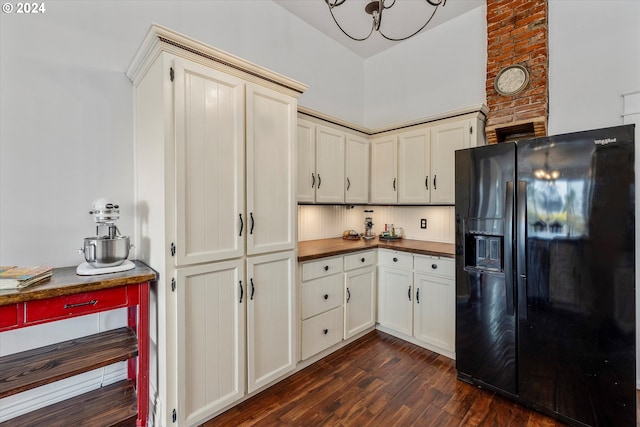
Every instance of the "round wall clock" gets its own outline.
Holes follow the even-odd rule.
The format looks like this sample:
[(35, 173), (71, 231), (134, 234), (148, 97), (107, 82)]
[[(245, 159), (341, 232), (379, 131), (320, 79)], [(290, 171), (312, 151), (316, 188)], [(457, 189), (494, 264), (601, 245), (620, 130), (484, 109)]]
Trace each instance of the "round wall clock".
[(511, 65), (506, 67), (505, 67), (500, 71), (496, 77), (494, 85), (495, 89), (500, 95), (509, 96), (514, 95), (523, 90), (529, 84), (529, 72), (523, 65)]

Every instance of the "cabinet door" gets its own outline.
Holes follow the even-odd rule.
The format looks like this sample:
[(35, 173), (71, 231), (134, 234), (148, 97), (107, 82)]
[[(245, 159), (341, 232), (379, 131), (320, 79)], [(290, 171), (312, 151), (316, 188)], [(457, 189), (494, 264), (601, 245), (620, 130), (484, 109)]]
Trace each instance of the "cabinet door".
[(345, 291), (344, 338), (347, 339), (361, 332), (375, 324), (376, 294), (375, 290), (376, 282), (376, 275), (375, 268), (373, 266), (352, 271), (345, 274)]
[(422, 129), (420, 130), (407, 132), (399, 135), (398, 140), (398, 202), (409, 204), (424, 204), (430, 201), (429, 183), (430, 169), (430, 133), (429, 129)]
[(244, 395), (245, 379), (245, 313), (246, 285), (243, 275), (243, 261), (237, 260), (179, 269), (177, 275), (177, 344), (169, 342), (167, 346), (177, 352), (178, 367), (177, 376), (177, 388), (179, 407), (177, 411), (180, 418), (179, 425), (199, 425), (217, 411), (239, 399)]
[(433, 176), (431, 180), (431, 203), (454, 204), (455, 202), (454, 192), (455, 182), (455, 167), (454, 163), (456, 150), (469, 147), (470, 139), (470, 120), (463, 120), (463, 121), (444, 124), (432, 128), (431, 136), (432, 142), (432, 159), (431, 163)]
[(384, 267), (379, 269), (378, 298), (378, 323), (383, 326), (406, 335), (412, 336), (413, 302), (413, 294), (412, 283), (413, 275), (412, 271), (389, 268)]
[(368, 203), (369, 199), (369, 175), (370, 153), (370, 144), (368, 140), (354, 135), (346, 134), (345, 188), (345, 203)]
[(397, 203), (397, 140), (396, 136), (387, 136), (374, 139), (371, 144), (371, 203)]
[[(296, 157), (296, 125), (297, 103), (295, 98), (255, 85), (247, 84), (247, 133), (246, 137), (247, 199), (247, 254), (254, 254), (293, 249), (296, 243), (295, 238), (296, 215), (294, 168), (293, 162)], [(220, 209), (226, 209), (221, 204)]]
[(315, 169), (315, 126), (313, 123), (299, 119), (297, 123), (297, 190), (297, 202), (315, 202), (315, 186), (316, 182)]
[(287, 373), (295, 368), (295, 336), (294, 315), (295, 311), (294, 270), (295, 253), (291, 251), (251, 258), (247, 259), (247, 278), (248, 282), (247, 299), (247, 341), (248, 393), (252, 392)]
[(175, 75), (174, 85), (175, 95), (175, 169), (176, 225), (176, 264), (179, 266), (240, 257), (244, 251), (244, 238), (240, 231), (246, 223), (246, 218), (240, 218), (244, 211), (244, 83), (240, 80), (200, 65), (176, 59), (174, 63)]
[(317, 179), (316, 190), (316, 202), (321, 203), (344, 203), (344, 179), (345, 157), (345, 137), (343, 132), (324, 126), (318, 125), (316, 128), (316, 175)]
[(453, 353), (455, 345), (455, 299), (454, 280), (430, 275), (415, 273), (414, 335), (416, 339), (435, 346)]

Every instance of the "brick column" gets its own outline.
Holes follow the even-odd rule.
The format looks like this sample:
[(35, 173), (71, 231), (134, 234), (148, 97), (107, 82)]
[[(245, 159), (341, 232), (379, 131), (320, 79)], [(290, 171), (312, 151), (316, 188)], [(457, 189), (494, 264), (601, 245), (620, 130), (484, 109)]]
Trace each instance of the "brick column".
[[(487, 138), (490, 143), (498, 142), (500, 136), (531, 133), (540, 136), (546, 135), (546, 125), (548, 114), (548, 49), (547, 0), (487, 0), (487, 28), (488, 34), (486, 96), (489, 109), (487, 121)], [(514, 64), (521, 64), (529, 70), (530, 78), (529, 85), (522, 91), (512, 96), (499, 96), (494, 87), (494, 81), (501, 68)]]

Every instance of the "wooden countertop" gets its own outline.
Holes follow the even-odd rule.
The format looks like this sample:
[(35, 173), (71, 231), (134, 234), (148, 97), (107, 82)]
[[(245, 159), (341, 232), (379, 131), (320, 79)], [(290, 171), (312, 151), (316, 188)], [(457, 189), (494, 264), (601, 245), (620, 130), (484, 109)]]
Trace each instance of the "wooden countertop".
[(140, 283), (157, 280), (157, 273), (145, 264), (139, 261), (133, 261), (135, 265), (134, 269), (122, 272), (90, 276), (80, 276), (76, 274), (76, 266), (59, 268), (54, 268), (50, 279), (39, 282), (19, 290), (0, 290), (0, 306), (22, 302), (61, 296)]
[(348, 240), (340, 237), (336, 238), (302, 241), (298, 243), (298, 262), (306, 261), (369, 249), (383, 248), (426, 255), (447, 257), (451, 258), (455, 257), (455, 245), (453, 244), (418, 240), (402, 239), (389, 241), (376, 238), (368, 241), (363, 239), (355, 240)]

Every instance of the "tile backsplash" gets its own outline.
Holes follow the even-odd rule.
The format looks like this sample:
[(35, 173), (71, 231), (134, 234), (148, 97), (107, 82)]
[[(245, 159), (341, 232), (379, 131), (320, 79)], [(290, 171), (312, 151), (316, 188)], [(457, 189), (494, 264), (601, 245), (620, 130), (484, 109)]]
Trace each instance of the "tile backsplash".
[[(299, 205), (298, 210), (298, 240), (302, 241), (337, 237), (341, 237), (344, 231), (352, 229), (360, 233), (364, 232), (365, 209), (372, 209), (373, 230), (376, 235), (384, 230), (384, 223), (391, 223), (404, 229), (405, 238), (450, 243), (455, 243), (454, 206), (356, 206), (352, 208), (344, 205)], [(421, 229), (419, 223), (422, 218), (427, 219), (427, 229)]]

